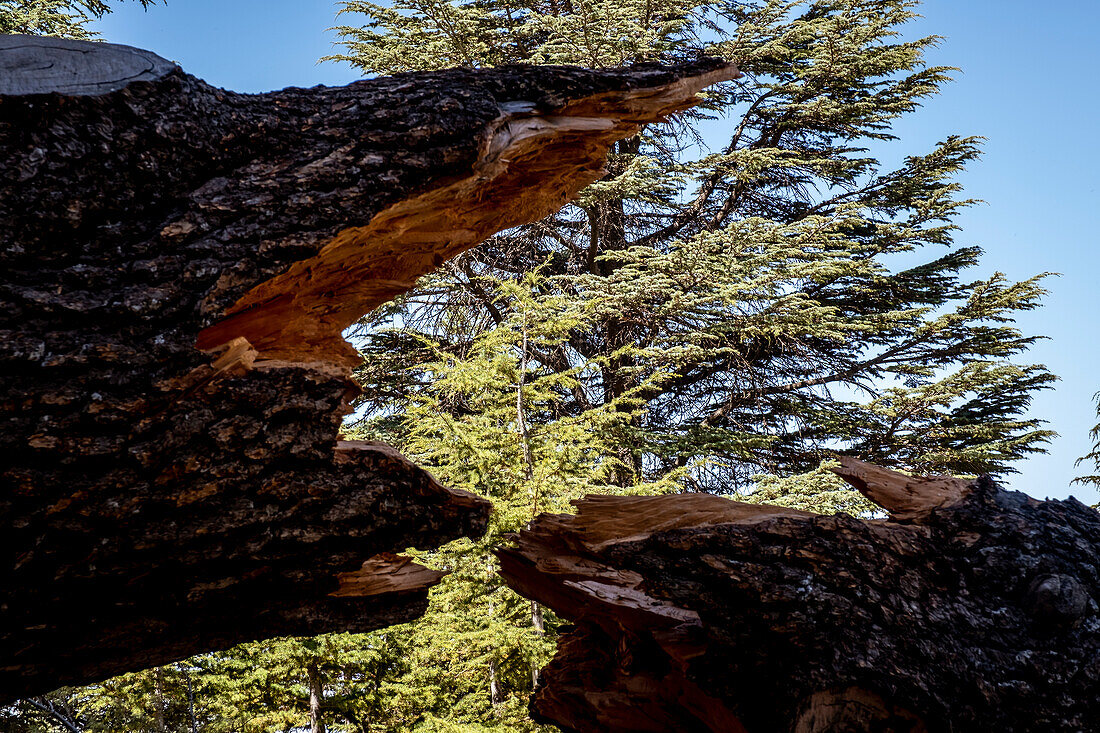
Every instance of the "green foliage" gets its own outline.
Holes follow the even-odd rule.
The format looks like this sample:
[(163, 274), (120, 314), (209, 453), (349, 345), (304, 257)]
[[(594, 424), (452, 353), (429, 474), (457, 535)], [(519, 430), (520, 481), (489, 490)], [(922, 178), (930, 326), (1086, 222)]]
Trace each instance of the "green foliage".
[[(430, 281), (418, 294), (365, 322), (364, 353), (379, 366), (363, 373), (368, 390), (380, 396), (369, 408), (390, 415), (404, 410), (430, 375), (406, 373), (423, 356), (414, 334), (430, 338), (449, 354), (515, 315), (500, 286), (540, 263), (545, 274), (539, 297), (572, 300), (586, 322), (531, 354), (543, 367), (578, 380), (558, 409), (573, 416), (627, 397), (646, 408), (616, 431), (623, 475), (654, 482), (679, 470), (685, 487), (725, 493), (748, 489), (760, 471), (780, 475), (805, 474), (837, 451), (912, 470), (975, 473), (1011, 473), (1013, 462), (1041, 448), (1053, 433), (1023, 416), (1034, 392), (1055, 380), (1042, 366), (1015, 362), (1034, 340), (1013, 327), (1015, 314), (1039, 306), (1042, 276), (1014, 284), (999, 274), (969, 282), (963, 273), (978, 262), (980, 249), (954, 245), (955, 218), (970, 202), (953, 178), (979, 155), (977, 138), (955, 137), (889, 171), (869, 151), (893, 140), (890, 124), (934, 95), (951, 70), (923, 65), (923, 54), (938, 39), (898, 40), (899, 28), (912, 18), (916, 3), (903, 0), (831, 0), (819, 2), (678, 2), (670, 6), (630, 1), (562, 6), (500, 0), (344, 4), (343, 13), (365, 17), (363, 27), (341, 26), (347, 60), (377, 74), (458, 64), (561, 63), (604, 66), (645, 59), (673, 60), (704, 53), (737, 59), (746, 77), (708, 92), (701, 112), (681, 116), (672, 127), (651, 127), (613, 149), (607, 176), (550, 219), (503, 233)], [(407, 326), (402, 338), (377, 328), (391, 318)], [(709, 149), (699, 141), (721, 135), (722, 146)]]
[[(545, 296), (547, 279), (539, 268), (516, 279), (492, 283), (510, 317), (493, 328), (482, 330), (459, 351), (443, 348), (443, 342), (405, 329), (387, 329), (371, 347), (387, 352), (399, 344), (418, 355), (404, 375), (411, 399), (400, 412), (375, 411), (352, 431), (352, 437), (389, 440), (446, 484), (491, 498), (495, 508), (487, 535), (478, 541), (461, 540), (433, 553), (414, 553), (418, 561), (450, 573), (432, 593), (429, 613), (410, 627), (413, 663), (406, 689), (419, 692), (428, 703), (415, 731), (529, 731), (538, 729), (526, 716), (526, 700), (533, 686), (533, 675), (553, 655), (556, 618), (507, 589), (496, 575), (491, 550), (542, 512), (570, 512), (569, 501), (593, 492), (666, 492), (678, 489), (674, 475), (646, 485), (636, 476), (623, 480), (632, 468), (619, 457), (619, 437), (641, 410), (642, 401), (630, 394), (574, 414), (565, 408), (586, 373), (598, 368), (598, 364), (580, 364), (564, 372), (547, 367), (532, 355), (555, 346), (570, 333), (587, 328), (592, 314), (573, 298)], [(378, 379), (390, 361), (367, 358), (363, 379)], [(448, 324), (455, 339), (470, 325), (461, 321)]]
[(564, 6), (551, 3), (499, 1), (449, 2), (442, 0), (401, 0), (385, 5), (357, 0), (342, 3), (341, 15), (364, 16), (365, 26), (337, 26), (347, 51), (329, 58), (347, 61), (369, 73), (386, 74), (409, 70), (428, 70), (456, 66), (479, 67), (518, 63), (537, 64), (574, 64), (595, 68), (623, 65), (630, 62), (661, 57), (691, 55), (700, 33), (706, 33), (713, 20), (699, 22), (701, 17), (716, 18), (723, 9), (697, 0), (668, 0), (659, 4), (640, 0), (583, 0)]
[[(75, 730), (100, 733), (169, 731), (187, 733), (194, 727), (207, 733), (259, 733), (309, 725), (309, 690), (306, 670), (314, 666), (325, 692), (323, 711), (330, 731), (350, 733), (409, 730), (428, 701), (422, 689), (408, 689), (401, 677), (411, 671), (407, 625), (369, 635), (334, 634), (308, 639), (283, 638), (242, 645), (228, 651), (200, 656), (179, 664), (124, 675), (84, 688), (59, 690), (47, 696), (21, 702), (6, 711), (0, 711), (0, 730), (4, 733), (50, 733)], [(415, 700), (416, 707), (401, 703), (403, 699)], [(75, 727), (61, 724), (63, 716)]]
[(0, 710), (0, 731), (7, 733), (48, 733), (85, 731), (92, 733), (175, 731), (191, 731), (190, 693), (194, 691), (199, 695), (204, 684), (197, 669), (187, 664), (179, 664), (119, 676), (85, 688), (64, 688), (36, 698), (21, 701), (7, 710)]
[(853, 516), (864, 518), (882, 516), (882, 510), (853, 489), (829, 469), (840, 464), (833, 461), (826, 461), (813, 471), (786, 477), (771, 475), (757, 475), (755, 489), (744, 499), (749, 502), (787, 507), (823, 514), (846, 513)]
[[(96, 35), (86, 28), (87, 23), (111, 11), (105, 0), (0, 0), (0, 34), (25, 34), (55, 36), (80, 39), (90, 39)], [(140, 0), (143, 6), (147, 6), (156, 0)]]
[[(1098, 473), (1076, 477), (1072, 483), (1096, 486), (1100, 487), (1100, 423), (1099, 423), (1091, 429), (1090, 436), (1094, 442), (1093, 449), (1087, 454), (1076, 461), (1075, 465), (1079, 466), (1083, 463), (1092, 463), (1093, 469)], [(1100, 391), (1093, 397), (1097, 401), (1098, 413), (1100, 413)]]
[(404, 636), (398, 627), (372, 635), (332, 634), (309, 639), (285, 638), (241, 645), (227, 652), (208, 655), (191, 661), (199, 668), (204, 687), (202, 696), (203, 731), (241, 731), (246, 733), (285, 730), (295, 726), (308, 726), (310, 717), (308, 669), (314, 667), (325, 693), (323, 709), (330, 731), (390, 730), (393, 723), (403, 720), (404, 710), (390, 701), (397, 697), (393, 679), (408, 669)]
[(67, 687), (48, 694), (20, 701), (5, 707), (0, 707), (0, 733), (50, 733), (83, 731), (83, 722), (73, 703), (78, 691)]

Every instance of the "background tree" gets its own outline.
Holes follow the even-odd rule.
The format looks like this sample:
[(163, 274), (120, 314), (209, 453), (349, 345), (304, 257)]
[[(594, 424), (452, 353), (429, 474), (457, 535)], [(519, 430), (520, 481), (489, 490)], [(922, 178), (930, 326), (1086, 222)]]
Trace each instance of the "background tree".
[[(1073, 483), (1078, 483), (1086, 485), (1100, 486), (1100, 423), (1099, 423), (1091, 429), (1090, 436), (1094, 442), (1093, 449), (1087, 454), (1077, 460), (1075, 465), (1080, 466), (1082, 463), (1087, 464), (1092, 464), (1092, 469), (1098, 473), (1081, 476), (1073, 480)], [(1093, 397), (1097, 401), (1098, 411), (1100, 415), (1100, 392)]]
[[(111, 10), (104, 0), (0, 0), (0, 33), (43, 35), (85, 39), (96, 36), (85, 27), (93, 19), (100, 18)], [(156, 0), (138, 0), (146, 7)]]
[[(962, 274), (978, 262), (979, 249), (954, 245), (952, 220), (966, 204), (951, 178), (978, 155), (976, 139), (955, 137), (889, 171), (870, 152), (892, 139), (890, 123), (936, 92), (949, 70), (923, 67), (923, 53), (936, 39), (898, 40), (899, 28), (913, 16), (914, 3), (901, 0), (834, 0), (819, 2), (680, 2), (656, 6), (642, 0), (616, 3), (400, 2), (391, 7), (348, 1), (343, 12), (366, 14), (366, 27), (341, 27), (349, 51), (341, 57), (377, 74), (460, 64), (559, 63), (607, 66), (649, 59), (669, 60), (708, 53), (738, 60), (747, 76), (710, 93), (703, 112), (620, 143), (609, 163), (609, 175), (552, 218), (496, 236), (393, 309), (370, 315), (368, 326), (399, 322), (405, 330), (447, 340), (439, 325), (459, 318), (475, 331), (496, 329), (511, 313), (494, 286), (542, 264), (546, 297), (573, 297), (592, 313), (591, 321), (531, 358), (559, 373), (592, 364), (562, 408), (572, 414), (637, 393), (646, 408), (618, 432), (621, 486), (687, 467), (685, 486), (715, 492), (746, 488), (758, 472), (787, 475), (812, 470), (837, 451), (908, 469), (976, 473), (1011, 471), (1012, 462), (1040, 448), (1051, 434), (1022, 416), (1033, 392), (1054, 379), (1042, 367), (1011, 363), (1032, 341), (1010, 325), (1016, 313), (1037, 306), (1042, 291), (1036, 279), (1013, 284), (1000, 275), (968, 282)], [(398, 348), (383, 352), (365, 347), (373, 360), (388, 359), (388, 369), (371, 369), (366, 390), (385, 397), (370, 408), (400, 411), (410, 398), (405, 369), (415, 369), (417, 352)], [(443, 348), (459, 351), (472, 334), (468, 331)], [(362, 340), (390, 338), (367, 329)]]
[[(1042, 367), (1014, 362), (1033, 340), (1013, 327), (1014, 314), (1036, 307), (1043, 293), (1039, 280), (965, 279), (982, 254), (977, 247), (955, 245), (953, 218), (969, 204), (952, 178), (979, 155), (977, 139), (954, 136), (891, 171), (880, 163), (894, 119), (913, 111), (948, 79), (949, 69), (925, 67), (923, 55), (938, 39), (899, 39), (917, 4), (903, 0), (822, 0), (814, 2), (548, 2), (403, 0), (390, 6), (346, 1), (343, 12), (366, 18), (365, 26), (341, 26), (347, 60), (370, 73), (509, 63), (563, 63), (597, 67), (710, 54), (737, 60), (746, 76), (709, 93), (702, 109), (618, 144), (609, 161), (609, 175), (552, 218), (499, 235), (426, 280), (411, 295), (364, 320), (355, 336), (367, 360), (360, 376), (367, 391), (355, 431), (393, 443), (451, 483), (495, 499), (502, 519), (482, 544), (456, 548), (428, 560), (453, 571), (412, 637), (434, 651), (417, 670), (434, 690), (423, 730), (513, 730), (524, 724), (508, 712), (521, 706), (533, 682), (503, 661), (536, 658), (539, 625), (553, 633), (554, 619), (525, 619), (521, 600), (498, 588), (487, 571), (488, 547), (531, 515), (516, 509), (516, 497), (536, 497), (546, 506), (591, 491), (705, 490), (827, 511), (870, 511), (821, 466), (839, 452), (910, 470), (964, 474), (1012, 472), (1012, 462), (1041, 448), (1051, 433), (1023, 415), (1032, 394), (1055, 379)], [(538, 384), (545, 390), (543, 406), (516, 410), (500, 386)], [(531, 435), (558, 447), (541, 453), (547, 479), (524, 469), (524, 445)], [(581, 427), (585, 450), (555, 432), (562, 424)], [(544, 329), (527, 341), (518, 336), (535, 324)]]

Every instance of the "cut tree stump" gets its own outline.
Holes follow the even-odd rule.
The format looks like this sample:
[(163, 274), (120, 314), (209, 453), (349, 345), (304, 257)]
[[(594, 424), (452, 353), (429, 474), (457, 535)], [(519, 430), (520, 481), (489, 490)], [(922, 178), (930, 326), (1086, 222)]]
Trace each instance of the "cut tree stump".
[(889, 520), (826, 516), (693, 494), (641, 497), (591, 496), (577, 503), (577, 515), (544, 515), (499, 554), (503, 576), (520, 593), (553, 609), (574, 625), (562, 636), (557, 655), (543, 672), (531, 706), (536, 719), (578, 732), (747, 731), (751, 733), (898, 732), (1079, 732), (1100, 730), (1100, 513), (1076, 501), (1039, 501), (1002, 489), (988, 479), (918, 478), (844, 458), (838, 474), (891, 514)]
[(333, 88), (293, 89), (247, 96), (213, 88), (151, 53), (122, 46), (7, 35), (0, 40), (0, 523), (0, 587), (0, 702), (274, 635), (368, 630), (417, 617), (438, 575), (388, 553), (483, 533), (490, 508), (486, 500), (443, 487), (388, 446), (339, 441), (340, 420), (359, 391), (350, 376), (359, 358), (340, 333), (362, 314), (411, 288), (417, 278), (497, 231), (548, 215), (601, 173), (611, 143), (694, 103), (699, 89), (737, 73), (726, 62), (705, 59), (675, 67), (646, 66), (597, 72), (563, 67), (520, 67), (400, 75)]

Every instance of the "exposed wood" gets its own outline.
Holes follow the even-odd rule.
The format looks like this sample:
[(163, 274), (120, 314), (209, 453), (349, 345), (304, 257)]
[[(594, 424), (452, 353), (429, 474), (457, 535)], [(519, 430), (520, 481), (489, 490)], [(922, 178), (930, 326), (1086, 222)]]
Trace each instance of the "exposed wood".
[[(208, 350), (241, 335), (269, 358), (299, 360), (309, 354), (326, 353), (331, 361), (357, 366), (359, 357), (347, 347), (340, 333), (367, 311), (410, 289), (417, 278), (499, 230), (536, 220), (555, 211), (583, 186), (604, 176), (603, 160), (610, 143), (635, 133), (638, 124), (660, 118), (690, 104), (698, 90), (731, 76), (727, 69), (721, 68), (667, 85), (602, 93), (594, 99), (578, 100), (558, 114), (537, 114), (538, 106), (530, 102), (503, 102), (503, 109), (480, 135), (478, 155), (469, 173), (448, 184), (400, 201), (375, 215), (367, 225), (342, 229), (314, 257), (294, 263), (287, 271), (249, 291), (226, 312), (230, 316), (205, 329), (198, 337), (198, 347)], [(333, 165), (326, 159), (305, 166)], [(347, 150), (333, 154), (352, 160)]]
[(936, 508), (950, 506), (962, 500), (969, 491), (971, 482), (949, 476), (939, 476), (927, 477), (911, 476), (870, 464), (848, 457), (841, 457), (839, 467), (833, 471), (878, 505), (884, 507), (894, 520), (915, 520), (927, 515)]
[(339, 587), (328, 595), (332, 597), (363, 597), (393, 593), (412, 593), (427, 589), (437, 584), (446, 574), (415, 564), (410, 558), (387, 553), (383, 553), (365, 561), (359, 570), (338, 574)]
[(998, 487), (992, 481), (910, 476), (847, 459), (837, 473), (894, 514), (890, 520), (817, 515), (690, 494), (647, 498), (599, 496), (577, 502), (577, 515), (542, 515), (498, 556), (507, 584), (576, 625), (564, 635), (555, 658), (543, 671), (531, 708), (535, 717), (568, 731), (622, 733), (629, 731), (745, 731), (756, 733), (894, 732), (961, 731), (984, 733), (1094, 730), (1100, 717), (1100, 595), (1100, 513), (1073, 500), (1043, 502)]
[(359, 357), (340, 335), (359, 315), (412, 287), (418, 277), (497, 230), (545, 216), (599, 175), (610, 143), (695, 102), (695, 91), (736, 73), (721, 60), (598, 72), (572, 68), (533, 67), (402, 75), (334, 88), (295, 89), (246, 96), (212, 88), (151, 53), (119, 46), (16, 36), (0, 44), (0, 407), (0, 518), (6, 531), (0, 543), (0, 702), (267, 636), (367, 630), (420, 615), (435, 574), (386, 554), (483, 532), (490, 505), (478, 497), (447, 489), (388, 446), (339, 441), (339, 425), (358, 389), (349, 376)]
[(0, 96), (18, 96), (61, 93), (68, 96), (103, 95), (122, 89), (136, 81), (157, 81), (175, 69), (175, 65), (151, 52), (123, 45), (102, 43), (94, 45), (49, 37), (18, 35), (0, 35)]
[(804, 701), (793, 728), (793, 733), (838, 733), (870, 731), (886, 733), (928, 733), (923, 722), (907, 710), (892, 705), (877, 694), (853, 687), (842, 690), (831, 690), (815, 693)]

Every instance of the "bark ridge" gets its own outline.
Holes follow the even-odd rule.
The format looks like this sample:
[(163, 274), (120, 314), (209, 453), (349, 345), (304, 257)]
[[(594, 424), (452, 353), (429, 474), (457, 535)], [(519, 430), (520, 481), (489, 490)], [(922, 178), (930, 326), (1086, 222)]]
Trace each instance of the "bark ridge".
[(1076, 501), (1040, 501), (1001, 488), (987, 478), (913, 477), (844, 458), (839, 474), (890, 513), (888, 520), (818, 515), (691, 494), (650, 497), (592, 496), (578, 503), (576, 515), (544, 515), (499, 554), (503, 576), (516, 591), (551, 608), (574, 624), (545, 671), (531, 707), (535, 716), (569, 731), (727, 731), (820, 733), (824, 731), (1095, 731), (1100, 713), (1096, 692), (1100, 681), (1100, 513)]

